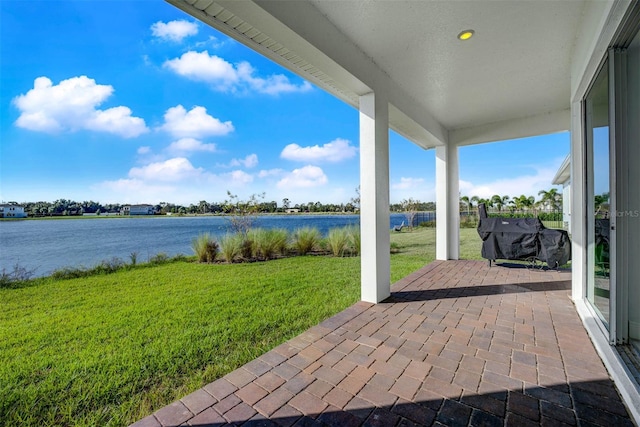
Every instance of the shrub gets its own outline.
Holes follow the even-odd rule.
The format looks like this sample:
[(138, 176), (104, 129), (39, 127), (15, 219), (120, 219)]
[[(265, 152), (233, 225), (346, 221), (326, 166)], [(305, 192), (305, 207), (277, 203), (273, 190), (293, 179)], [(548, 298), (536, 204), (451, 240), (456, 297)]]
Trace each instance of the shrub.
[(159, 253), (149, 259), (149, 264), (153, 265), (157, 265), (164, 264), (170, 261), (170, 257), (165, 253)]
[(304, 255), (313, 250), (319, 246), (321, 241), (321, 235), (318, 229), (309, 227), (303, 227), (295, 230), (293, 234), (293, 246), (297, 251), (299, 255)]
[(244, 240), (243, 235), (236, 233), (238, 234), (226, 234), (220, 241), (220, 251), (223, 257), (226, 262), (230, 263), (234, 262), (238, 258), (239, 258), (242, 252), (242, 247)]
[(192, 241), (192, 248), (196, 255), (198, 262), (207, 263), (211, 263), (215, 261), (217, 255), (218, 249), (218, 243), (213, 239), (211, 237), (209, 233), (205, 233), (200, 235)]
[(149, 259), (148, 264), (137, 264), (138, 253), (134, 252), (130, 254), (131, 264), (127, 264), (123, 259), (116, 257), (102, 261), (91, 268), (87, 268), (82, 266), (78, 267), (64, 267), (53, 271), (50, 276), (54, 279), (59, 280), (71, 279), (87, 277), (98, 275), (110, 274), (121, 270), (137, 268), (144, 266), (165, 264), (171, 262), (184, 261), (188, 259), (184, 254), (180, 254), (170, 257), (165, 253), (159, 253)]
[(11, 287), (21, 283), (29, 280), (35, 274), (35, 269), (30, 270), (16, 263), (14, 265), (12, 270), (8, 270), (3, 267), (0, 273), (0, 288)]
[(538, 218), (542, 221), (557, 221), (555, 222), (563, 221), (563, 213), (560, 211), (556, 212), (541, 212), (538, 216)]
[(85, 277), (89, 275), (88, 270), (82, 267), (62, 267), (64, 268), (57, 269), (52, 272), (51, 277), (57, 280), (70, 279)]
[(112, 273), (124, 268), (126, 264), (121, 258), (115, 257), (111, 257), (113, 258), (107, 260), (103, 260), (100, 264), (93, 268), (96, 274), (107, 274)]
[(348, 228), (344, 227), (340, 228), (336, 228), (330, 229), (327, 238), (327, 242), (331, 252), (334, 256), (339, 257), (343, 257), (348, 249), (350, 236)]
[(185, 255), (181, 253), (175, 255), (167, 261), (172, 262), (187, 261), (189, 258)]
[(246, 235), (252, 228), (257, 216), (260, 211), (260, 205), (265, 196), (265, 193), (251, 195), (248, 200), (240, 200), (238, 196), (233, 194), (227, 190), (228, 199), (223, 204), (223, 209), (226, 213), (230, 214), (229, 219), (231, 229), (236, 233)]
[(110, 274), (126, 268), (128, 267), (122, 258), (114, 257), (110, 259), (102, 261), (91, 268), (82, 267), (62, 267), (64, 268), (54, 270), (50, 277), (59, 280), (80, 278), (104, 274)]
[(475, 228), (478, 226), (478, 222), (476, 218), (467, 216), (468, 217), (461, 218), (460, 221), (460, 228)]

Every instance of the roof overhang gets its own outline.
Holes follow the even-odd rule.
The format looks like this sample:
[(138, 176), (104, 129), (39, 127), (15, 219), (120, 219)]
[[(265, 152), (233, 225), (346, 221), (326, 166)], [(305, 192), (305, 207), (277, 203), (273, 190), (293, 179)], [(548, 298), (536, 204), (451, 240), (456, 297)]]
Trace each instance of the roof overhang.
[(570, 155), (567, 155), (557, 172), (552, 181), (552, 185), (564, 185), (570, 182)]

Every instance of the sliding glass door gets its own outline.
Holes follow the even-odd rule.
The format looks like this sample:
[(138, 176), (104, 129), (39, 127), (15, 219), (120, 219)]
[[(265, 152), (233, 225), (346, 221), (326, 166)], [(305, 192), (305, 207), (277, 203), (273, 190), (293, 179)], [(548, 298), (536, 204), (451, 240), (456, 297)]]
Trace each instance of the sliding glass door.
[(611, 208), (610, 167), (611, 163), (610, 148), (609, 85), (609, 64), (607, 59), (585, 98), (586, 147), (587, 159), (586, 169), (587, 173), (587, 228), (588, 244), (587, 257), (588, 265), (587, 298), (607, 329), (609, 328), (611, 308), (610, 304), (611, 286), (611, 270), (614, 265), (613, 260), (614, 252), (611, 243)]

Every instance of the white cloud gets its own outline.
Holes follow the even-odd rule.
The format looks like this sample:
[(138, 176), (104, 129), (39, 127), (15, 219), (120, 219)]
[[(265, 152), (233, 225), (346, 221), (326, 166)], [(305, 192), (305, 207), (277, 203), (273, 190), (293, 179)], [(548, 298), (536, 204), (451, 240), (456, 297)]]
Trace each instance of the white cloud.
[(168, 60), (162, 65), (179, 75), (197, 81), (201, 81), (209, 84), (217, 91), (237, 93), (238, 92), (254, 92), (271, 95), (278, 95), (282, 93), (303, 92), (311, 90), (312, 86), (306, 81), (299, 85), (289, 81), (288, 77), (282, 74), (272, 75), (265, 78), (255, 75), (255, 69), (246, 61), (234, 65), (215, 55), (209, 55), (208, 51), (196, 52), (190, 51), (184, 53), (181, 57)]
[(285, 75), (280, 74), (269, 76), (265, 78), (257, 77), (254, 76), (255, 70), (248, 62), (242, 62), (237, 65), (236, 71), (239, 77), (240, 81), (245, 82), (253, 90), (259, 93), (273, 95), (277, 95), (281, 93), (303, 92), (313, 89), (309, 82), (304, 81), (302, 85), (298, 85), (291, 83)]
[(295, 169), (280, 180), (277, 184), (277, 188), (307, 188), (321, 186), (326, 184), (328, 180), (322, 169), (316, 166), (308, 165), (299, 169)]
[(111, 202), (116, 203), (156, 203), (160, 201), (167, 200), (173, 201), (177, 199), (169, 199), (172, 194), (176, 195), (175, 187), (167, 183), (160, 184), (156, 183), (151, 184), (139, 179), (117, 179), (119, 180), (107, 181), (91, 186), (92, 192), (100, 192), (103, 198), (107, 203)]
[(131, 168), (126, 178), (100, 182), (91, 186), (92, 194), (100, 194), (100, 199), (120, 203), (156, 203), (163, 201), (186, 205), (202, 200), (209, 200), (222, 201), (226, 197), (225, 193), (227, 189), (232, 188), (236, 191), (247, 189), (254, 179), (252, 175), (240, 170), (233, 171), (225, 174), (217, 175), (199, 167), (194, 167), (189, 160), (183, 157), (177, 157), (167, 160), (159, 161), (140, 167)]
[(188, 113), (182, 105), (178, 105), (168, 109), (164, 114), (165, 123), (159, 128), (178, 138), (183, 138), (188, 137), (195, 138), (199, 138), (212, 135), (225, 135), (235, 130), (231, 121), (222, 122), (218, 119), (209, 115), (204, 107), (198, 106), (193, 107)]
[(393, 182), (390, 187), (390, 203), (398, 203), (403, 200), (411, 198), (415, 200), (426, 202), (431, 201), (435, 201), (435, 185), (433, 182), (429, 182), (423, 178), (405, 177), (401, 177), (399, 181)]
[(251, 154), (242, 159), (234, 159), (230, 162), (230, 166), (233, 167), (243, 166), (246, 168), (252, 168), (258, 165), (258, 158), (257, 154)]
[(162, 39), (177, 42), (181, 42), (185, 38), (189, 36), (196, 35), (198, 32), (198, 27), (196, 23), (183, 20), (175, 20), (166, 23), (159, 21), (155, 23), (150, 27), (153, 35)]
[(223, 41), (220, 40), (214, 36), (210, 35), (207, 40), (195, 42), (195, 47), (201, 48), (210, 47), (214, 49), (219, 49), (225, 46), (227, 44), (235, 42), (233, 39), (227, 39)]
[(239, 84), (239, 77), (236, 70), (232, 64), (217, 56), (209, 56), (207, 51), (199, 52), (190, 51), (183, 54), (181, 57), (166, 61), (163, 66), (170, 69), (177, 74), (197, 81), (203, 81), (212, 84), (216, 90), (223, 91), (230, 91), (235, 86)]
[(277, 177), (281, 176), (285, 174), (284, 170), (279, 168), (275, 168), (273, 169), (266, 170), (262, 170), (258, 173), (258, 177), (260, 178)]
[(94, 80), (84, 76), (80, 76), (61, 81), (58, 85), (54, 85), (48, 77), (38, 77), (34, 82), (34, 88), (12, 100), (21, 113), (15, 124), (19, 127), (35, 131), (50, 133), (84, 130), (112, 133), (127, 138), (136, 137), (148, 131), (143, 119), (132, 116), (132, 112), (128, 107), (120, 106), (102, 110), (96, 109), (115, 91), (111, 85), (98, 85)]
[(241, 170), (237, 170), (220, 176), (224, 179), (225, 183), (234, 186), (242, 186), (253, 182), (253, 176)]
[(552, 187), (551, 182), (558, 168), (540, 167), (535, 167), (535, 172), (531, 174), (495, 180), (490, 182), (471, 182), (460, 179), (459, 183), (459, 187), (461, 195), (470, 197), (477, 196), (481, 198), (489, 198), (495, 195), (507, 195), (511, 197), (522, 195), (538, 197), (538, 192), (543, 189), (547, 189)]
[(165, 161), (153, 163), (140, 167), (135, 167), (129, 170), (129, 177), (133, 179), (138, 179), (144, 181), (154, 181), (173, 182), (196, 178), (203, 176), (206, 172), (201, 168), (195, 168), (189, 160), (183, 157), (177, 157)]
[(339, 138), (321, 146), (317, 145), (313, 146), (303, 147), (297, 144), (293, 143), (286, 146), (281, 153), (280, 157), (284, 159), (305, 162), (339, 162), (354, 157), (357, 152), (357, 147), (351, 145), (350, 141)]
[(170, 144), (166, 151), (176, 154), (187, 154), (191, 152), (216, 152), (216, 145), (212, 143), (203, 143), (202, 141), (192, 138), (182, 138)]
[(397, 190), (403, 190), (415, 188), (419, 188), (424, 186), (425, 180), (421, 178), (401, 177), (399, 183), (392, 184), (391, 188)]
[(137, 153), (137, 154), (142, 155), (150, 154), (151, 152), (151, 147), (147, 146), (142, 146), (138, 148)]
[(253, 189), (253, 185), (248, 185), (241, 182), (234, 182), (229, 179), (234, 177), (210, 176), (205, 174), (195, 183), (191, 180), (180, 182), (170, 182), (148, 181), (137, 178), (126, 178), (101, 182), (91, 186), (89, 195), (77, 198), (84, 200), (99, 195), (99, 200), (103, 203), (146, 203), (155, 204), (163, 201), (183, 205), (196, 204), (201, 200), (206, 200), (212, 202), (221, 202), (227, 198), (226, 190), (231, 190), (243, 199), (247, 199), (249, 195), (260, 192)]

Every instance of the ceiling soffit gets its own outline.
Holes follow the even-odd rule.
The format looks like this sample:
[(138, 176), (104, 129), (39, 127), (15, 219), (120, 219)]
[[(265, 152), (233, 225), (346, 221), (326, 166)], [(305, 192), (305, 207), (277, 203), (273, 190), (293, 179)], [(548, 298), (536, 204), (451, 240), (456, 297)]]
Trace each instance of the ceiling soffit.
[[(542, 114), (569, 108), (571, 77), (571, 60), (586, 1), (558, 1), (552, 2), (530, 1), (376, 1), (368, 0), (334, 1), (310, 0), (317, 9), (367, 55), (374, 59), (377, 65), (406, 91), (424, 102), (429, 112), (448, 129), (467, 128), (504, 120)], [(464, 29), (475, 29), (475, 36), (464, 43), (455, 37)]]

